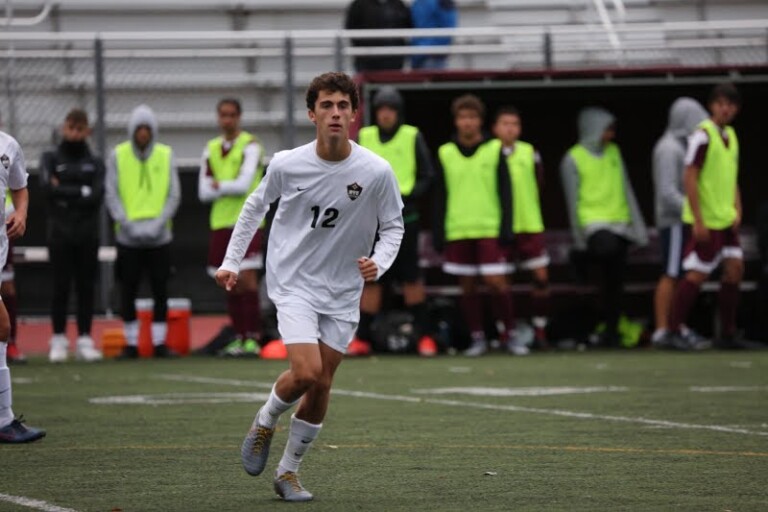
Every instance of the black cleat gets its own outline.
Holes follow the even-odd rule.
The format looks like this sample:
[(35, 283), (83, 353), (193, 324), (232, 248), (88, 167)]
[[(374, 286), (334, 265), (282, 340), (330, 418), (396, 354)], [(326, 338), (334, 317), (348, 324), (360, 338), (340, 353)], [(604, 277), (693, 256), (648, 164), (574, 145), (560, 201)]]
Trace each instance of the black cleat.
[(24, 425), (24, 420), (22, 416), (17, 419), (14, 419), (10, 424), (0, 429), (0, 444), (17, 444), (34, 442), (45, 437), (46, 431)]

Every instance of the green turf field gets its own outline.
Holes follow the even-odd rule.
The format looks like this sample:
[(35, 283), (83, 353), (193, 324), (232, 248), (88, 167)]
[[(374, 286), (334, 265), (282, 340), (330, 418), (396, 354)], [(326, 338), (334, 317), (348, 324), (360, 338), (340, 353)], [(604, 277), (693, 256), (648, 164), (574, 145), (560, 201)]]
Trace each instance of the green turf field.
[(9, 502), (6, 495), (47, 502), (48, 510), (103, 511), (260, 511), (298, 509), (310, 511), (455, 511), (492, 510), (529, 511), (768, 511), (768, 353), (726, 353), (680, 354), (631, 352), (541, 354), (522, 359), (499, 355), (476, 359), (445, 357), (430, 359), (389, 357), (344, 361), (324, 429), (302, 466), (302, 482), (317, 498), (310, 504), (279, 503), (272, 491), (271, 474), (280, 457), (287, 432), (279, 429), (266, 473), (254, 479), (240, 467), (239, 446), (255, 412), (285, 362), (184, 359), (177, 361), (50, 365), (41, 361), (12, 369), (15, 412), (25, 414), (31, 425), (47, 428), (48, 438), (28, 446), (0, 446), (0, 511), (31, 510)]

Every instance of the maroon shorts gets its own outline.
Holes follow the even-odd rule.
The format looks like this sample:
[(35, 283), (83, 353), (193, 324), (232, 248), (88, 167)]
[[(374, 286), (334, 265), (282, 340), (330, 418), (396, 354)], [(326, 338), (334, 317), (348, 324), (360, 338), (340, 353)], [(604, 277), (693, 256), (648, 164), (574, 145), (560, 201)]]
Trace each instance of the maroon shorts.
[[(214, 273), (222, 264), (226, 253), (227, 247), (233, 231), (231, 228), (225, 228), (212, 231), (210, 236), (208, 258), (208, 267), (209, 271)], [(260, 228), (254, 236), (248, 248), (240, 266), (240, 270), (257, 269), (263, 268), (263, 256), (262, 252), (263, 240), (262, 230)]]
[(507, 260), (505, 248), (501, 246), (496, 238), (475, 239), (446, 242), (444, 253), (443, 271), (449, 274), (469, 276), (478, 275), (499, 275), (509, 273), (511, 269)]
[(550, 259), (545, 247), (544, 233), (517, 233), (514, 238), (513, 244), (507, 248), (507, 258), (514, 272), (515, 268), (514, 262), (519, 262), (519, 267), (525, 270), (530, 270), (545, 267), (549, 264)]
[(705, 242), (697, 242), (693, 236), (692, 227), (686, 223), (684, 237), (687, 241), (685, 247), (682, 266), (685, 271), (692, 270), (708, 274), (714, 271), (722, 260), (728, 258), (743, 259), (743, 253), (737, 231), (731, 228), (720, 230), (709, 230), (709, 240)]

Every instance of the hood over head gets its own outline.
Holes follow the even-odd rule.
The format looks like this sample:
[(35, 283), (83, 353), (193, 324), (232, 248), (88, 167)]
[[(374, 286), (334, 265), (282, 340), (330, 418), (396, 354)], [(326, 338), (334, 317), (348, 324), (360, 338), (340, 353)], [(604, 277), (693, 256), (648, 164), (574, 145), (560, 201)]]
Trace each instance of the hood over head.
[(708, 113), (700, 103), (694, 99), (689, 97), (681, 97), (674, 101), (669, 110), (667, 130), (676, 137), (683, 138), (691, 134), (699, 124), (708, 117)]
[(134, 133), (139, 126), (145, 125), (149, 127), (152, 133), (152, 137), (149, 148), (151, 147), (158, 138), (158, 126), (157, 119), (153, 111), (149, 106), (143, 104), (133, 109), (128, 126), (128, 135), (133, 145)]
[(578, 121), (579, 143), (590, 149), (596, 149), (600, 147), (602, 137), (606, 129), (615, 122), (615, 118), (611, 113), (604, 109), (599, 107), (589, 107), (581, 110), (578, 117)]

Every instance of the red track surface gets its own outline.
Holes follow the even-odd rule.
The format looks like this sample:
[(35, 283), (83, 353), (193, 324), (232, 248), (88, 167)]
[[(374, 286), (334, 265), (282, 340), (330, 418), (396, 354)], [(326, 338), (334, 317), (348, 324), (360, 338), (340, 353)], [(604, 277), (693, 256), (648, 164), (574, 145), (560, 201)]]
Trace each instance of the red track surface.
[[(24, 354), (31, 355), (47, 354), (49, 341), (52, 334), (50, 319), (39, 317), (25, 317), (19, 319), (18, 326), (17, 341), (19, 348)], [(204, 345), (219, 332), (222, 326), (229, 323), (228, 318), (222, 314), (212, 316), (192, 316), (190, 320), (190, 346), (192, 350)], [(121, 328), (122, 322), (118, 319), (94, 319), (92, 331), (92, 337), (100, 348), (104, 329)], [(67, 335), (71, 341), (75, 340), (77, 334), (74, 321), (68, 321)]]

